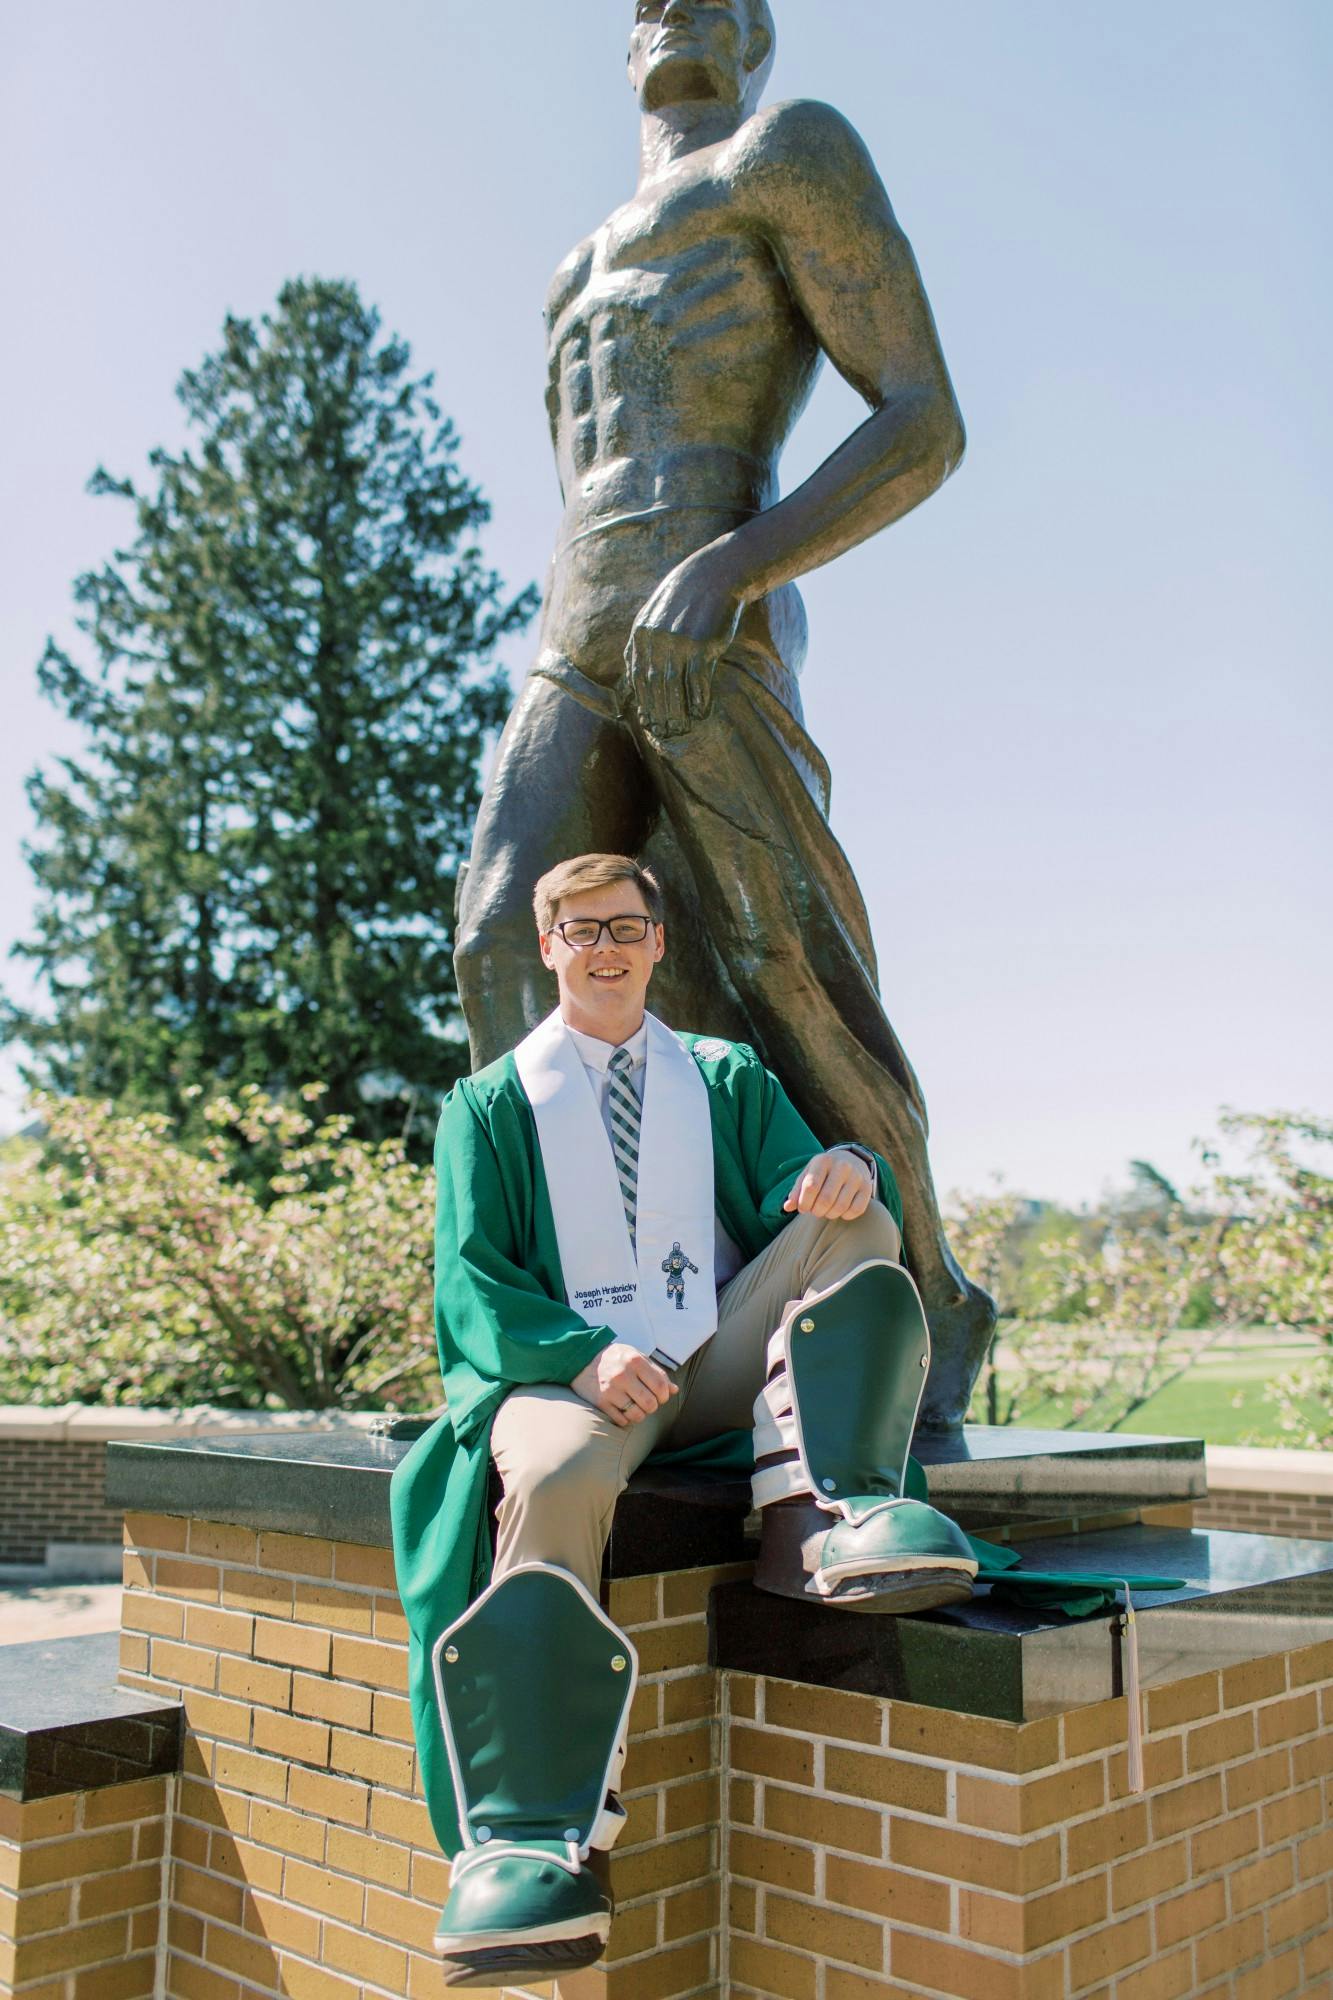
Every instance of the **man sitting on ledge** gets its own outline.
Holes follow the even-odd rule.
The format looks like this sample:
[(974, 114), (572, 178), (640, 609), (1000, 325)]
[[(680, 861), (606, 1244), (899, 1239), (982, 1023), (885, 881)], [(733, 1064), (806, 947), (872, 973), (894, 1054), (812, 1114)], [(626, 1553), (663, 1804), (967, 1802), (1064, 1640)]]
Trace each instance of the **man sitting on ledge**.
[[(930, 1354), (925, 1318), (901, 1258), (899, 1195), (887, 1162), (849, 1142), (825, 1151), (750, 1048), (671, 1031), (644, 1009), (650, 978), (665, 949), (660, 892), (653, 875), (624, 855), (585, 855), (554, 868), (535, 887), (541, 959), (556, 974), (560, 1007), (512, 1052), (454, 1088), (443, 1108), (438, 1137), (437, 1323), (448, 1410), (406, 1458), (393, 1479), (394, 1550), (412, 1637), (412, 1699), (425, 1790), (439, 1841), (456, 1863), (436, 1942), (453, 1987), (555, 1978), (600, 1957), (612, 1915), (604, 1857), (625, 1818), (616, 1797), (635, 1676), (634, 1649), (598, 1606), (603, 1556), (619, 1494), (646, 1457), (754, 1429), (754, 1502), (762, 1511), (761, 1588), (850, 1610), (900, 1613), (967, 1598), (977, 1564), (959, 1530), (905, 1490), (907, 1454)], [(493, 1556), (484, 1500), (492, 1457), (503, 1489)]]

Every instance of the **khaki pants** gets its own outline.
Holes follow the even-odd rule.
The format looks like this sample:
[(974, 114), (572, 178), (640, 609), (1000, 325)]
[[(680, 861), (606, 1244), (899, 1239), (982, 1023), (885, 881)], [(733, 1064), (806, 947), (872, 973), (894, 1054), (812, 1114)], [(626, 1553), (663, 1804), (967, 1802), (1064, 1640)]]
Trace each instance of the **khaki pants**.
[(862, 1217), (852, 1222), (796, 1215), (769, 1246), (728, 1284), (720, 1295), (718, 1332), (678, 1371), (679, 1394), (643, 1421), (622, 1429), (565, 1386), (541, 1385), (513, 1390), (496, 1413), (491, 1446), (503, 1487), (494, 1573), (496, 1580), (521, 1562), (540, 1561), (566, 1568), (597, 1597), (604, 1553), (617, 1501), (630, 1476), (659, 1445), (682, 1448), (732, 1429), (753, 1427), (753, 1404), (764, 1382), (766, 1345), (792, 1303), (831, 1286), (871, 1258), (898, 1261), (901, 1245), (897, 1227), (884, 1205), (874, 1201)]

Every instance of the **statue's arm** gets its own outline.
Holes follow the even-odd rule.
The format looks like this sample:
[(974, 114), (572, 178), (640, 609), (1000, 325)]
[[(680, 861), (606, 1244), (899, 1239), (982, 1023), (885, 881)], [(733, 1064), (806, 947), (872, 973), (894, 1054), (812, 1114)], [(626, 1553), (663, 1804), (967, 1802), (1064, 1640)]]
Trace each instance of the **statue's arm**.
[(664, 736), (683, 734), (711, 709), (713, 669), (733, 638), (746, 605), (827, 562), (888, 526), (934, 492), (961, 460), (966, 437), (916, 262), (863, 143), (842, 116), (823, 105), (797, 102), (752, 119), (735, 141), (735, 208), (769, 244), (819, 345), (870, 406), (871, 417), (786, 499), (691, 555), (666, 577), (640, 613), (625, 654), (640, 713), (649, 730)]
[(863, 142), (841, 115), (819, 103), (780, 105), (743, 136), (739, 169), (744, 200), (774, 251), (798, 305), (825, 353), (873, 413), (797, 490), (729, 538), (739, 586), (747, 602), (793, 580), (879, 532), (935, 492), (961, 460), (965, 441), (963, 425), (914, 255)]

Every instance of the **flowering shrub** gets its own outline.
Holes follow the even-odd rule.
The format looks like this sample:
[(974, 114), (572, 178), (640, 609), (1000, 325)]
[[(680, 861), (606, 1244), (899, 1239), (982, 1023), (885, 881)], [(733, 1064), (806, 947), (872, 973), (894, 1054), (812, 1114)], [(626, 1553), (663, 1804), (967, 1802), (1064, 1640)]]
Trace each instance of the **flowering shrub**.
[(227, 1404), (249, 1408), (428, 1407), (438, 1401), (431, 1301), (432, 1178), (392, 1142), (371, 1145), (351, 1137), (346, 1118), (317, 1119), (320, 1086), (311, 1085), (290, 1105), (252, 1088), (202, 1106), (207, 1137), (201, 1150), (186, 1150), (163, 1115), (119, 1112), (110, 1104), (48, 1097), (35, 1104), (45, 1135), (0, 1164), (0, 1400), (40, 1403)]
[[(318, 1118), (319, 1086), (310, 1085), (292, 1105), (252, 1088), (202, 1104), (203, 1148), (180, 1145), (167, 1118), (80, 1099), (39, 1099), (44, 1137), (0, 1157), (0, 1401), (428, 1409), (440, 1398), (431, 1320), (432, 1175), (408, 1162), (399, 1144), (357, 1141), (343, 1118)], [(1021, 1421), (1054, 1399), (1069, 1426), (1116, 1429), (1227, 1334), (1260, 1326), (1314, 1337), (1309, 1364), (1276, 1376), (1268, 1388), (1285, 1435), (1307, 1449), (1333, 1444), (1333, 1178), (1326, 1170), (1333, 1123), (1274, 1114), (1227, 1116), (1222, 1132), (1249, 1155), (1241, 1171), (1207, 1151), (1208, 1185), (1186, 1203), (1172, 1192), (1091, 1216), (1049, 1211), (1002, 1192), (958, 1202), (952, 1229), (963, 1263), (999, 1297), (1004, 1316), (979, 1386), (973, 1415), (994, 1422)]]
[(1320, 1344), (1307, 1364), (1277, 1376), (1267, 1390), (1292, 1445), (1308, 1449), (1333, 1447), (1333, 1170), (1333, 1121), (1283, 1114), (1231, 1114), (1222, 1120), (1224, 1134), (1247, 1145), (1251, 1160), (1245, 1172), (1228, 1172), (1214, 1153), (1206, 1155), (1218, 1201), (1227, 1205), (1238, 1220), (1222, 1234), (1217, 1253), (1215, 1282), (1221, 1306), (1231, 1320), (1314, 1335)]
[(1055, 1210), (1035, 1226), (1031, 1204), (1005, 1192), (956, 1198), (951, 1231), (962, 1262), (997, 1294), (1003, 1316), (978, 1386), (974, 1416), (1001, 1424), (1022, 1420), (1054, 1400), (1068, 1428), (1117, 1429), (1225, 1338), (1259, 1327), (1316, 1338), (1308, 1363), (1275, 1375), (1265, 1390), (1291, 1443), (1312, 1449), (1333, 1443), (1333, 1178), (1316, 1163), (1333, 1143), (1333, 1124), (1289, 1114), (1228, 1114), (1221, 1121), (1224, 1138), (1249, 1154), (1242, 1170), (1227, 1169), (1216, 1149), (1203, 1151), (1208, 1181), (1186, 1202), (1157, 1177), (1158, 1197), (1115, 1204), (1108, 1213), (1089, 1216)]
[[(1188, 1370), (1236, 1324), (1210, 1300), (1206, 1281), (1225, 1222), (1180, 1208), (1155, 1217), (1056, 1216), (1039, 1243), (1020, 1290), (1021, 1308), (1002, 1318), (980, 1382), (986, 1421), (1005, 1423), (1028, 1419), (1042, 1404), (1059, 1403), (1066, 1427), (1107, 1431), (1125, 1425), (1144, 1405)], [(1001, 1208), (1002, 1196), (967, 1205), (957, 1237), (965, 1245), (988, 1209)]]

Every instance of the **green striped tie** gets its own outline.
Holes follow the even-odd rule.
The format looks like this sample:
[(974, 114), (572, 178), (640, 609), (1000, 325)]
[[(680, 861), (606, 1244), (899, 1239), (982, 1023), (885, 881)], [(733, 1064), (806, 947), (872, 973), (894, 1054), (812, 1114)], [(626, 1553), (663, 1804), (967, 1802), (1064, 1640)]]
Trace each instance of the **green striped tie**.
[(639, 1146), (641, 1104), (631, 1081), (632, 1059), (627, 1049), (621, 1047), (614, 1052), (609, 1063), (609, 1095), (613, 1151), (631, 1243), (637, 1252), (636, 1224)]

